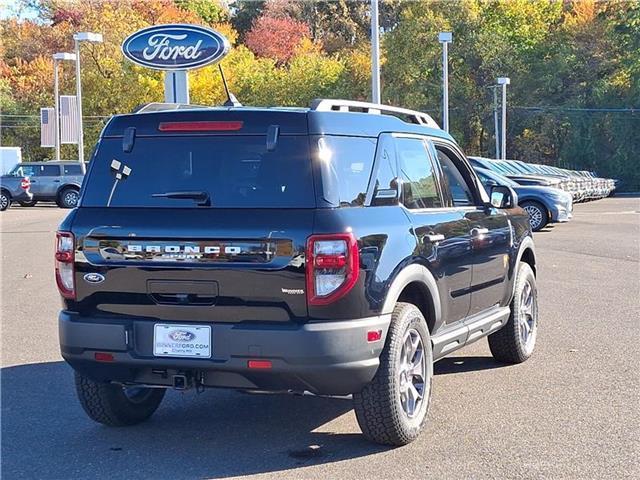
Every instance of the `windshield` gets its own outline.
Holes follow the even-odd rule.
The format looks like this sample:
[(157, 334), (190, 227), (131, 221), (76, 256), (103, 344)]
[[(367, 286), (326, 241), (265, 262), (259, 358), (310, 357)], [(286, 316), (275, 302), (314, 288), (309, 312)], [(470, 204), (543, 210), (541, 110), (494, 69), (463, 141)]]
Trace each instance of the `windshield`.
[(104, 138), (98, 146), (85, 187), (82, 203), (84, 207), (112, 207), (193, 208), (205, 206), (215, 208), (315, 208), (315, 196), (307, 136), (280, 136), (273, 151), (267, 151), (265, 135), (220, 135), (215, 136), (175, 136), (136, 138), (135, 146), (131, 153), (122, 152), (122, 138)]
[(485, 189), (490, 190), (488, 183), (489, 180), (493, 180), (495, 182), (499, 185), (508, 186), (513, 188), (521, 186), (516, 182), (495, 172), (489, 170), (483, 169), (476, 169), (476, 173), (477, 173), (481, 181), (485, 187)]

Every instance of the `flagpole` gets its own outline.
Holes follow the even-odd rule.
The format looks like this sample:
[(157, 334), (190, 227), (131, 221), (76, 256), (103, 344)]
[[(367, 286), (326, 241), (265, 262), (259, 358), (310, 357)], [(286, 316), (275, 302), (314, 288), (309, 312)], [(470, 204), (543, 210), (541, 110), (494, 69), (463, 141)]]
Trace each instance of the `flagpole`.
[(372, 103), (381, 104), (380, 81), (380, 67), (379, 60), (380, 55), (379, 46), (379, 30), (378, 7), (378, 0), (371, 0), (371, 46), (372, 68)]
[(55, 147), (55, 160), (60, 162), (60, 143), (59, 120), (59, 84), (58, 63), (56, 58), (54, 58), (54, 113)]

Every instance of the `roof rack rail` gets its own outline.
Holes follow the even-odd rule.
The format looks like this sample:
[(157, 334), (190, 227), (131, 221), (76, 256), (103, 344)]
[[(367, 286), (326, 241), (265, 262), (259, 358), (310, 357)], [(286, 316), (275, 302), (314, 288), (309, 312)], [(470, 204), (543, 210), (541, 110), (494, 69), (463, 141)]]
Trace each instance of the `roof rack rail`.
[(428, 126), (434, 128), (440, 128), (430, 115), (418, 111), (391, 106), (366, 102), (336, 99), (314, 99), (310, 107), (313, 111), (329, 111), (352, 112), (375, 114), (383, 114), (397, 117), (406, 122), (416, 124)]
[(151, 112), (189, 109), (212, 108), (208, 106), (191, 104), (171, 103), (152, 102), (140, 105), (136, 107), (132, 110), (132, 113), (146, 113)]

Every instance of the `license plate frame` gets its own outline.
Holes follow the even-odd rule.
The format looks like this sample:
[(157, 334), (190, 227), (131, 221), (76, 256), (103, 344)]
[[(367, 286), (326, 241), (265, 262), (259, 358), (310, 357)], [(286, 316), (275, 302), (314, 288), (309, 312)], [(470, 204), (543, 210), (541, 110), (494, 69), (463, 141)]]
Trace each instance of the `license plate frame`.
[(212, 352), (212, 335), (211, 326), (207, 325), (179, 324), (174, 324), (154, 323), (153, 348), (153, 353), (154, 357), (175, 358), (188, 358), (192, 359), (207, 358), (211, 358)]

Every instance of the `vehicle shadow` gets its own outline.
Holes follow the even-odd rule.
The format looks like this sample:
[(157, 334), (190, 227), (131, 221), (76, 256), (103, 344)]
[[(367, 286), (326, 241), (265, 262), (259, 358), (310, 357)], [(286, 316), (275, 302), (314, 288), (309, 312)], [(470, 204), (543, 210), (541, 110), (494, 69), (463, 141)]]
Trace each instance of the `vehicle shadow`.
[(502, 363), (495, 360), (491, 357), (467, 356), (460, 356), (458, 357), (447, 357), (439, 361), (434, 364), (434, 375), (440, 375), (455, 374), (476, 371), (501, 368), (511, 366), (508, 364)]
[(62, 361), (9, 367), (1, 369), (2, 455), (3, 479), (29, 478), (70, 479), (103, 478), (160, 478), (183, 479), (220, 478), (293, 469), (369, 455), (389, 450), (365, 440), (355, 428), (349, 432), (335, 432), (333, 425), (324, 425), (340, 416), (349, 413), (352, 407), (350, 400), (281, 394), (250, 394), (224, 390), (210, 390), (202, 394), (169, 392), (159, 410), (150, 421), (134, 427), (108, 428), (90, 421), (83, 412), (75, 396), (71, 369)]

